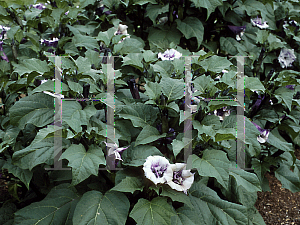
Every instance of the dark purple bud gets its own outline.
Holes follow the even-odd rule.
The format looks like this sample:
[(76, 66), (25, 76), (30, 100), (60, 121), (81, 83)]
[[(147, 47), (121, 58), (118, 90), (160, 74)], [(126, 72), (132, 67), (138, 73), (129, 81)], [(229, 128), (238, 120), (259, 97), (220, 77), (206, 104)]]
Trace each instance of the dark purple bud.
[(287, 88), (291, 90), (294, 90), (295, 85), (286, 85), (286, 89)]
[(238, 26), (228, 25), (229, 29), (236, 35), (244, 31), (245, 31), (246, 27), (246, 25), (242, 26)]

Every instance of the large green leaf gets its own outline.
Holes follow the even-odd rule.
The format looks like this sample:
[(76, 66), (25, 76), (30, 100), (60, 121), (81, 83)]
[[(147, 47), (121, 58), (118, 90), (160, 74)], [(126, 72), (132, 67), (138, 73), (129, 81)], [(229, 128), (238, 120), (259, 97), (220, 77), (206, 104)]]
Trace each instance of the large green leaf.
[(300, 173), (298, 167), (294, 167), (294, 171), (291, 170), (289, 165), (286, 164), (288, 163), (281, 163), (279, 168), (275, 171), (275, 176), (281, 183), (283, 188), (289, 189), (290, 191), (294, 193), (296, 192), (300, 192)]
[(151, 27), (149, 31), (149, 32), (148, 40), (150, 45), (150, 50), (155, 51), (164, 51), (167, 47), (168, 49), (171, 42), (172, 42), (177, 45), (179, 44), (181, 36), (182, 36), (180, 32), (176, 29), (173, 27), (172, 27), (167, 30), (160, 30), (156, 28)]
[(128, 176), (125, 178), (119, 183), (114, 187), (110, 190), (114, 191), (125, 192), (129, 192), (133, 194), (136, 190), (142, 191), (143, 190), (143, 186), (142, 181), (139, 177)]
[(145, 86), (145, 91), (146, 89), (145, 93), (150, 99), (154, 100), (158, 99), (161, 94), (161, 86), (157, 83), (151, 82), (147, 82)]
[(16, 64), (16, 67), (14, 71), (18, 73), (21, 77), (24, 74), (28, 74), (32, 72), (35, 72), (41, 74), (41, 75), (45, 73), (46, 72), (50, 71), (49, 67), (46, 61), (42, 61), (38, 59), (33, 58), (31, 59), (24, 59), (20, 64)]
[(163, 13), (168, 12), (169, 8), (169, 4), (164, 5), (163, 7), (160, 5), (158, 5), (148, 4), (146, 10), (146, 14), (145, 16), (150, 18), (152, 20), (153, 24), (156, 24), (156, 20), (157, 16)]
[(172, 217), (172, 224), (185, 225), (185, 224), (194, 225), (202, 224), (205, 225), (217, 224), (236, 225), (244, 225), (248, 223), (246, 207), (238, 204), (231, 203), (220, 198), (217, 193), (212, 190), (205, 185), (199, 183), (194, 183), (190, 190), (190, 194), (189, 197), (194, 207), (190, 209), (188, 206), (184, 206), (176, 210), (178, 216)]
[(12, 173), (15, 177), (19, 178), (26, 186), (28, 190), (29, 189), (29, 185), (33, 175), (33, 172), (28, 170), (29, 169), (22, 169), (19, 167), (11, 163), (11, 159), (9, 158), (3, 166), (2, 168), (5, 169), (7, 169), (9, 173)]
[(37, 224), (50, 225), (59, 224), (72, 225), (72, 220), (74, 213), (75, 208), (78, 201), (79, 197), (76, 193), (76, 189), (73, 187), (69, 187), (69, 184), (61, 184), (61, 185), (54, 187), (42, 201), (33, 203), (21, 209), (15, 213), (14, 224), (19, 225), (28, 225)]
[(180, 140), (174, 139), (172, 142), (173, 153), (175, 157), (180, 153), (182, 149), (189, 145), (192, 141), (192, 139), (186, 138), (183, 137), (182, 140)]
[(108, 46), (109, 45), (111, 40), (114, 35), (114, 34), (117, 30), (117, 29), (113, 27), (104, 32), (99, 32), (99, 33), (96, 39), (104, 42), (106, 46), (107, 45)]
[(86, 179), (92, 174), (96, 176), (98, 175), (98, 171), (99, 167), (100, 164), (105, 165), (106, 165), (106, 161), (102, 149), (99, 147), (94, 145), (90, 146), (89, 147), (88, 151), (87, 152), (82, 144), (76, 145), (77, 144), (73, 144), (61, 155), (61, 159), (67, 159), (69, 162), (68, 166), (72, 167), (72, 185), (76, 185)]
[(142, 65), (142, 60), (143, 58), (142, 53), (129, 53), (128, 55), (123, 58), (123, 66), (127, 65), (131, 65), (136, 68), (140, 70), (142, 72), (144, 71), (143, 64)]
[(78, 133), (81, 132), (82, 128), (81, 125), (88, 125), (88, 122), (91, 116), (92, 116), (97, 112), (96, 108), (92, 105), (90, 105), (86, 106), (82, 111), (82, 109), (81, 105), (76, 101), (64, 101), (62, 105), (62, 120), (66, 122), (72, 129)]
[(129, 166), (133, 166), (137, 167), (142, 165), (144, 164), (147, 157), (152, 155), (158, 155), (163, 156), (162, 154), (156, 147), (148, 145), (142, 146), (138, 146), (134, 147), (134, 141), (129, 148), (124, 151), (122, 155), (123, 163), (125, 165)]
[(162, 186), (162, 191), (160, 195), (163, 196), (171, 197), (172, 201), (176, 201), (184, 203), (188, 206), (192, 208), (193, 208), (193, 206), (190, 199), (187, 195), (182, 192), (177, 191), (171, 188), (167, 185), (163, 185), (165, 186)]
[(73, 225), (88, 225), (86, 224), (102, 225), (106, 224), (108, 225), (112, 224), (117, 225), (125, 225), (127, 218), (129, 210), (130, 205), (129, 201), (126, 196), (122, 193), (111, 191), (107, 192), (104, 196), (100, 191), (89, 191), (84, 194), (78, 203), (75, 209), (73, 220)]
[(279, 87), (276, 91), (275, 89), (275, 93), (274, 93), (276, 97), (279, 101), (280, 102), (282, 102), (282, 100), (291, 112), (291, 110), (292, 101), (293, 97), (294, 91), (289, 89), (290, 88), (283, 87)]
[(192, 0), (192, 1), (195, 5), (195, 6), (199, 8), (202, 7), (207, 9), (207, 19), (208, 19), (211, 13), (214, 12), (217, 7), (223, 4), (222, 0)]
[(81, 34), (77, 34), (73, 37), (72, 41), (75, 45), (77, 47), (85, 47), (85, 48), (94, 50), (95, 48), (98, 49), (99, 47), (99, 46), (96, 39), (94, 37), (82, 35)]
[(10, 118), (11, 124), (16, 125), (21, 129), (25, 129), (24, 128), (26, 124), (31, 123), (38, 127), (42, 127), (53, 122), (54, 120), (54, 101), (53, 97), (43, 93), (39, 93), (22, 98), (17, 102), (10, 108)]
[[(47, 91), (51, 91), (54, 92), (55, 81), (56, 82), (58, 81), (48, 80), (46, 82), (42, 84), (35, 88), (32, 92), (32, 94), (39, 92)], [(68, 85), (65, 85), (67, 84), (61, 82), (61, 91), (69, 91), (69, 89)]]
[(251, 90), (252, 91), (265, 91), (265, 89), (263, 85), (260, 80), (256, 77), (245, 77), (245, 88), (247, 88)]
[(228, 185), (229, 173), (230, 161), (228, 160), (225, 152), (218, 150), (204, 150), (202, 158), (199, 158), (199, 157), (195, 155), (189, 156), (188, 161), (190, 165), (191, 162), (192, 167), (197, 169), (199, 175), (209, 177), (215, 177), (218, 182), (219, 183), (225, 188), (227, 189)]
[(131, 37), (129, 38), (125, 38), (121, 43), (114, 45), (113, 53), (119, 53), (122, 55), (130, 53), (140, 53), (142, 49), (143, 49), (145, 45), (143, 41), (140, 39), (136, 39)]
[[(10, 223), (6, 224), (6, 222), (14, 219), (14, 213), (18, 210), (15, 204), (10, 202), (8, 202), (4, 204), (3, 205), (0, 209), (0, 224), (6, 225), (10, 225), (8, 224)], [(13, 224), (12, 222), (11, 224)]]
[(278, 129), (277, 127), (270, 132), (268, 137), (267, 142), (277, 148), (284, 151), (294, 151), (294, 148), (292, 143), (289, 143), (279, 134)]
[[(37, 165), (44, 163), (48, 165), (53, 165), (54, 157), (54, 138), (48, 138), (44, 140), (33, 144), (32, 144), (25, 148), (21, 150), (14, 152), (12, 159), (13, 164), (23, 169), (27, 169), (31, 170)], [(68, 147), (70, 142), (67, 140), (63, 138), (62, 141), (62, 149), (64, 149)]]
[(245, 119), (245, 143), (250, 145), (248, 149), (251, 156), (254, 156), (259, 154), (261, 150), (261, 146), (257, 139), (257, 138), (260, 134), (259, 130), (255, 127), (255, 126), (247, 117), (239, 116), (238, 116), (239, 118), (237, 119), (241, 120)]
[(143, 127), (149, 125), (153, 125), (157, 117), (158, 111), (159, 110), (149, 105), (141, 104), (142, 103), (139, 103), (135, 104), (127, 105), (123, 107), (121, 112), (120, 112), (119, 116), (125, 119), (130, 119), (134, 127)]
[(225, 69), (229, 69), (229, 68), (232, 64), (231, 62), (224, 57), (221, 57), (214, 55), (213, 56), (206, 59), (205, 59), (199, 63), (205, 70), (206, 71), (211, 71), (216, 73), (220, 73)]
[(162, 78), (160, 84), (161, 85), (163, 94), (167, 97), (169, 102), (174, 100), (181, 99), (184, 95), (184, 88), (185, 84), (184, 84), (183, 80), (174, 79), (170, 78)]
[(150, 201), (142, 198), (136, 203), (129, 216), (133, 218), (137, 223), (137, 224), (150, 225), (160, 225), (162, 224), (171, 225), (171, 217), (176, 215), (173, 210), (172, 206), (171, 206), (167, 203), (167, 199), (162, 197), (157, 197)]
[(145, 126), (138, 136), (136, 140), (135, 146), (142, 144), (147, 144), (157, 140), (157, 139), (162, 138), (166, 136), (166, 134), (159, 135), (161, 134), (159, 132), (155, 127), (148, 125), (146, 126)]
[(180, 30), (187, 39), (194, 37), (197, 39), (198, 47), (199, 48), (203, 40), (204, 30), (203, 24), (202, 23), (198, 18), (194, 17), (187, 17), (182, 21), (178, 19), (176, 21), (178, 30)]

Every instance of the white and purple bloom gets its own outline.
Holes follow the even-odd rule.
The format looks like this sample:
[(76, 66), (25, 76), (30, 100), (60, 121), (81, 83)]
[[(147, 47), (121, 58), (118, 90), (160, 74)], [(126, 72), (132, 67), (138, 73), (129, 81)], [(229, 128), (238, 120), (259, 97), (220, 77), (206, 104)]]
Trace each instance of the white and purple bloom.
[(8, 27), (0, 25), (1, 35), (0, 40), (4, 40), (7, 39), (7, 34), (6, 36), (7, 31), (11, 30), (10, 29), (10, 27)]
[(129, 146), (121, 148), (120, 149), (116, 143), (112, 144), (113, 143), (109, 143), (103, 142), (105, 143), (108, 148), (109, 146), (108, 155), (109, 157), (113, 157), (115, 161), (117, 159), (123, 161), (121, 157), (120, 153), (127, 149)]
[(127, 25), (119, 24), (118, 29), (114, 34), (115, 35), (127, 35), (127, 37), (123, 38), (121, 41), (118, 42), (121, 43), (124, 39), (125, 41), (125, 38), (130, 38), (130, 36), (127, 32), (128, 25), (127, 27)]
[(53, 40), (42, 39), (40, 40), (42, 44), (45, 44), (47, 46), (57, 47), (58, 43), (58, 40), (60, 39), (56, 38), (51, 39)]
[(228, 25), (229, 29), (236, 35), (236, 40), (239, 41), (241, 40), (241, 38), (243, 35), (246, 29), (246, 25), (242, 26), (238, 26)]
[(258, 17), (257, 18), (251, 19), (251, 22), (253, 26), (256, 26), (260, 28), (260, 29), (264, 29), (270, 27), (267, 25), (267, 21), (262, 22), (262, 19)]
[(186, 168), (186, 164), (184, 163), (174, 163), (176, 164), (172, 164), (167, 168), (167, 172), (165, 173), (165, 177), (168, 185), (173, 189), (177, 190), (178, 191), (182, 191), (186, 194), (187, 194), (187, 190), (190, 188), (194, 181), (194, 174), (189, 170), (185, 170)]
[(214, 115), (219, 117), (219, 118), (221, 121), (224, 120), (225, 117), (230, 115), (230, 110), (231, 109), (227, 110), (227, 106), (224, 107), (220, 109), (214, 110)]
[(158, 24), (164, 24), (168, 21), (168, 17), (166, 15), (165, 17), (161, 17), (158, 22), (160, 23)]
[(252, 122), (255, 126), (260, 132), (260, 134), (257, 138), (258, 142), (263, 143), (265, 143), (267, 140), (270, 133), (271, 132), (267, 129), (263, 129), (258, 125), (256, 123)]
[(165, 183), (166, 181), (165, 174), (167, 170), (170, 165), (169, 161), (165, 158), (161, 156), (148, 156), (145, 163), (144, 162), (143, 168), (145, 175), (148, 179), (149, 179), (156, 185), (159, 183)]
[(182, 54), (174, 49), (169, 49), (171, 50), (167, 50), (163, 53), (159, 52), (161, 53), (158, 53), (158, 58), (161, 58), (163, 60), (174, 60), (175, 58), (179, 59), (182, 55)]
[(282, 68), (287, 67), (285, 68), (292, 66), (292, 63), (295, 61), (296, 57), (294, 53), (294, 49), (281, 49), (280, 56), (279, 54), (278, 60)]
[(37, 9), (42, 10), (46, 8), (43, 4), (39, 3), (38, 4), (30, 5), (32, 7)]

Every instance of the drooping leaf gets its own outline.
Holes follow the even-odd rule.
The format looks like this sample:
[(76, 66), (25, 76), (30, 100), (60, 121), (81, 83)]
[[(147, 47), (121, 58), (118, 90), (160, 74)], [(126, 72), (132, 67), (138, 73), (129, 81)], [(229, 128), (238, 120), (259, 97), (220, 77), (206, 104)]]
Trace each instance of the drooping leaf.
[(46, 61), (42, 61), (38, 59), (34, 58), (30, 59), (24, 59), (21, 64), (16, 64), (16, 67), (14, 71), (18, 73), (21, 77), (24, 74), (28, 74), (32, 72), (34, 72), (38, 73), (42, 75), (47, 72), (50, 71), (49, 66), (48, 66)]
[(159, 132), (155, 127), (148, 125), (146, 126), (145, 126), (138, 136), (136, 140), (135, 146), (143, 144), (147, 144), (157, 140), (157, 139), (162, 138), (166, 136), (166, 134), (161, 134), (161, 136)]
[(211, 0), (213, 1), (207, 0), (192, 0), (192, 1), (195, 5), (195, 6), (199, 8), (202, 7), (207, 9), (207, 19), (208, 19), (211, 13), (214, 12), (217, 7), (223, 4), (222, 0)]
[(129, 192), (133, 194), (136, 190), (142, 191), (143, 189), (143, 185), (141, 179), (139, 177), (135, 177), (129, 176), (125, 178), (119, 183), (114, 187), (110, 190), (114, 191), (125, 192)]

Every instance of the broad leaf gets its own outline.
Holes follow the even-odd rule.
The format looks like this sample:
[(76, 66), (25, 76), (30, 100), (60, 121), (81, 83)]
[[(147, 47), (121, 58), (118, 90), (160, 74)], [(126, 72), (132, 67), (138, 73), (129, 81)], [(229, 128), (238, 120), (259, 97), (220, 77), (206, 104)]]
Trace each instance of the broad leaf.
[(161, 136), (159, 132), (156, 128), (149, 125), (148, 125), (146, 126), (145, 126), (138, 136), (136, 140), (135, 146), (142, 144), (147, 144), (157, 140), (157, 139), (162, 138), (166, 136), (166, 134), (162, 134)]
[(111, 189), (112, 191), (125, 192), (129, 192), (133, 194), (136, 190), (142, 191), (144, 186), (143, 185), (141, 179), (138, 177), (127, 176), (126, 178), (125, 178), (119, 183), (114, 187)]
[(35, 72), (41, 74), (41, 75), (49, 71), (50, 71), (49, 67), (46, 61), (42, 61), (38, 59), (34, 58), (30, 59), (24, 59), (21, 64), (16, 64), (16, 67), (14, 71), (18, 73), (21, 77), (24, 74), (28, 74), (32, 72)]
[(61, 155), (61, 159), (67, 159), (69, 162), (68, 166), (72, 167), (72, 185), (76, 185), (86, 179), (92, 174), (96, 176), (98, 175), (98, 171), (99, 167), (100, 164), (105, 165), (106, 165), (104, 154), (101, 148), (94, 145), (90, 146), (87, 152), (82, 144), (77, 145), (73, 144)]
[(77, 47), (85, 47), (86, 49), (90, 49), (94, 50), (95, 48), (98, 49), (99, 47), (99, 46), (96, 39), (94, 37), (82, 35), (81, 34), (77, 34), (73, 37), (72, 41), (75, 45)]
[(192, 0), (192, 1), (195, 5), (195, 6), (199, 8), (202, 7), (207, 9), (207, 19), (208, 19), (211, 13), (214, 12), (217, 7), (223, 4), (222, 0)]
[(126, 196), (122, 193), (115, 192), (111, 191), (107, 192), (104, 196), (100, 191), (89, 191), (84, 194), (78, 203), (75, 209), (73, 220), (73, 225), (84, 225), (88, 224), (101, 225), (106, 224), (125, 225), (127, 218), (129, 210), (130, 205), (129, 201)]
[(231, 62), (224, 57), (220, 57), (215, 55), (206, 59), (205, 59), (199, 63), (205, 70), (206, 71), (211, 71), (216, 73), (220, 73), (225, 69), (229, 69), (229, 68), (232, 64)]
[(184, 96), (184, 82), (181, 80), (174, 79), (170, 78), (162, 78), (160, 85), (161, 85), (163, 94), (168, 98), (168, 102), (175, 100), (180, 99)]

